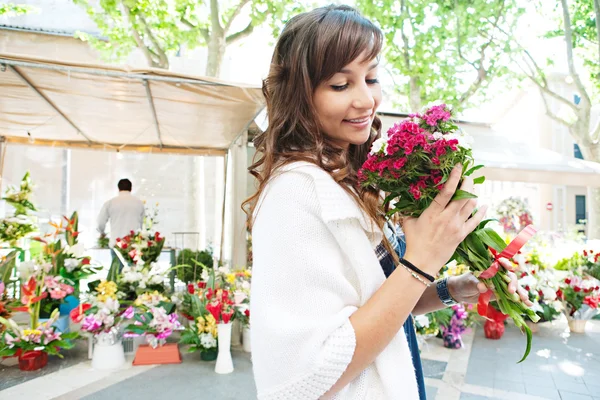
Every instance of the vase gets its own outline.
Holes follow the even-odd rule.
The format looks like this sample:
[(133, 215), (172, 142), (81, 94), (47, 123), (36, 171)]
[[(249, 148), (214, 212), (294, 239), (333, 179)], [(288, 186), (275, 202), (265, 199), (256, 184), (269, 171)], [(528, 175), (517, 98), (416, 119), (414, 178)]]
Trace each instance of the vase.
[(460, 336), (452, 335), (443, 335), (443, 344), (445, 348), (454, 349), (459, 349), (463, 347), (463, 344), (462, 339)]
[(108, 332), (102, 332), (94, 336), (95, 345), (94, 346), (92, 360), (92, 368), (96, 370), (113, 370), (119, 368), (125, 364), (125, 356), (121, 338), (116, 329), (112, 329)]
[(568, 324), (571, 332), (574, 333), (585, 333), (585, 329), (587, 322), (587, 320), (577, 319), (573, 319), (569, 318), (568, 320)]
[(526, 321), (527, 326), (528, 326), (532, 333), (537, 333), (539, 330), (539, 324), (531, 321)]
[(243, 350), (246, 352), (250, 353), (251, 351), (251, 335), (250, 328), (248, 327), (244, 327), (243, 330), (243, 341), (242, 339), (243, 345)]
[(497, 340), (500, 339), (503, 335), (505, 328), (503, 322), (499, 322), (488, 320), (484, 323), (484, 328), (485, 338)]
[(215, 368), (215, 372), (219, 374), (228, 374), (234, 371), (231, 353), (231, 342), (232, 326), (231, 322), (226, 324), (222, 323), (217, 324), (218, 336), (218, 353)]
[(206, 361), (213, 361), (217, 359), (217, 349), (216, 347), (214, 348), (206, 349), (201, 351), (200, 356), (201, 360)]
[(23, 371), (33, 371), (38, 370), (42, 368), (47, 365), (48, 358), (48, 354), (46, 352), (36, 351), (26, 351), (18, 356), (19, 369)]

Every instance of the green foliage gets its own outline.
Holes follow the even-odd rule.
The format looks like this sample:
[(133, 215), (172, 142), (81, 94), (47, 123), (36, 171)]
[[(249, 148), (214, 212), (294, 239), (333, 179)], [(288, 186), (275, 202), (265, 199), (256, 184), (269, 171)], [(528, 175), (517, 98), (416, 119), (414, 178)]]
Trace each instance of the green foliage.
[(7, 16), (15, 16), (25, 14), (34, 10), (34, 8), (30, 6), (26, 5), (22, 5), (10, 3), (6, 3), (4, 4), (0, 4), (0, 16), (6, 15)]
[[(76, 36), (98, 50), (110, 61), (121, 61), (135, 49), (140, 47), (152, 67), (168, 68), (168, 56), (173, 55), (182, 49), (193, 49), (199, 46), (207, 46), (212, 42), (217, 45), (209, 47), (209, 52), (218, 52), (221, 60), (227, 45), (231, 44), (251, 34), (254, 28), (269, 21), (275, 33), (287, 18), (303, 9), (301, 4), (290, 0), (254, 0), (246, 1), (218, 0), (216, 9), (211, 7), (211, 2), (200, 0), (102, 0), (98, 1), (84, 0), (73, 0), (75, 4), (84, 8), (91, 19), (95, 22), (101, 33), (102, 39), (80, 32)], [(231, 26), (238, 26), (240, 22), (246, 27), (234, 32)], [(207, 75), (212, 75), (207, 65)]]
[(213, 257), (212, 250), (210, 249), (199, 251), (193, 251), (189, 249), (184, 249), (177, 255), (177, 265), (181, 266), (185, 266), (185, 268), (177, 268), (177, 276), (182, 282), (187, 283), (191, 282), (194, 283), (199, 280), (203, 269), (206, 268), (213, 269)]
[(512, 32), (523, 11), (517, 0), (473, 0), (465, 1), (443, 0), (400, 0), (358, 0), (356, 4), (363, 14), (378, 24), (384, 32), (386, 40), (384, 53), (395, 81), (397, 94), (405, 98), (398, 103), (408, 111), (418, 111), (424, 104), (441, 99), (459, 111), (484, 98), (491, 79), (503, 79), (510, 76), (509, 61), (513, 46), (500, 31)]

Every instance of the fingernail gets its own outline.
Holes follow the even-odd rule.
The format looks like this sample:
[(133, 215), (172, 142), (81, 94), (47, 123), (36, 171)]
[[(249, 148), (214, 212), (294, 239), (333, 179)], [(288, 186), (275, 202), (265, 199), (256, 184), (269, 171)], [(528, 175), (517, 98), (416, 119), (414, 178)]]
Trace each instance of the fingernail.
[(458, 170), (459, 169), (463, 170), (462, 169), (462, 165), (459, 163), (457, 164), (456, 164), (454, 168)]

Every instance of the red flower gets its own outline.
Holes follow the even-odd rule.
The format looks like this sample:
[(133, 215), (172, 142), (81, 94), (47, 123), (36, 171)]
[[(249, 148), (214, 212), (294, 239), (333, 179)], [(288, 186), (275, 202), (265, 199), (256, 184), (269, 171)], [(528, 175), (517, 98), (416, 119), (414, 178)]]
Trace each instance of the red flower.
[(543, 297), (543, 292), (542, 290), (538, 290), (538, 293), (539, 297), (543, 299), (544, 295)]
[(208, 288), (208, 289), (206, 293), (206, 298), (210, 301), (214, 294), (214, 292), (212, 288)]
[(194, 294), (195, 290), (194, 285), (191, 283), (190, 282), (187, 286), (188, 293), (190, 294)]
[(71, 319), (74, 323), (78, 323), (81, 322), (84, 317), (86, 311), (90, 309), (91, 308), (91, 304), (85, 303), (80, 306), (79, 308), (79, 306), (73, 309), (69, 314)]
[(232, 310), (229, 312), (222, 312), (222, 315), (223, 323), (229, 323), (234, 313), (234, 311)]
[(198, 288), (203, 289), (206, 287), (206, 282), (201, 281), (197, 283)]
[(557, 298), (562, 299), (564, 299), (564, 294), (561, 289), (558, 289), (556, 292), (556, 294)]
[(596, 297), (588, 296), (583, 300), (583, 303), (588, 305), (589, 306), (594, 309), (598, 308), (598, 307), (600, 303), (600, 297)]
[(576, 292), (580, 292), (581, 290), (582, 289), (578, 286), (576, 286), (572, 289)]
[(525, 288), (525, 291), (526, 289), (529, 293), (530, 289), (530, 287), (531, 286), (527, 285), (523, 288)]
[(586, 258), (588, 256), (588, 252), (585, 250), (583, 250), (583, 254)]
[(222, 305), (220, 302), (214, 301), (212, 302), (211, 302), (206, 305), (206, 309), (211, 313), (217, 322), (217, 324), (220, 320), (221, 315)]
[(524, 277), (528, 275), (527, 274), (526, 272), (522, 272), (521, 276), (519, 277), (522, 278)]
[(37, 286), (37, 282), (33, 276), (31, 276), (28, 282), (24, 285), (22, 285), (21, 295), (22, 295), (21, 299), (21, 303), (24, 305), (29, 306), (47, 297), (49, 293), (45, 291), (39, 296), (35, 297), (36, 290)]
[(247, 317), (250, 317), (250, 310), (248, 309), (246, 309), (244, 313)]
[(83, 257), (82, 264), (83, 265), (89, 265), (90, 263), (90, 258), (86, 258), (88, 257), (84, 258)]
[(566, 284), (570, 284), (571, 283), (571, 279), (570, 278), (566, 278), (565, 281)]

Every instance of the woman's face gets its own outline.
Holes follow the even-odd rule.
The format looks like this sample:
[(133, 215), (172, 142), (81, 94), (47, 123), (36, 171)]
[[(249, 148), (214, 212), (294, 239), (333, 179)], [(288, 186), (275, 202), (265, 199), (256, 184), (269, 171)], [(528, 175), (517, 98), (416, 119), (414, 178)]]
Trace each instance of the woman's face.
[(365, 60), (364, 56), (360, 56), (328, 80), (321, 83), (315, 91), (313, 100), (316, 108), (317, 116), (326, 136), (341, 147), (347, 149), (350, 144), (361, 145), (369, 139), (371, 127), (377, 108), (381, 102), (382, 96), (381, 88), (378, 79), (378, 59)]

